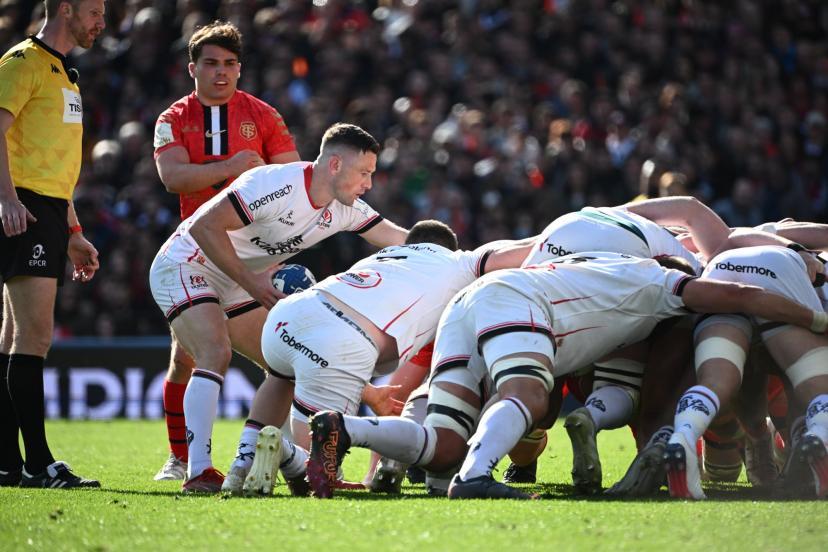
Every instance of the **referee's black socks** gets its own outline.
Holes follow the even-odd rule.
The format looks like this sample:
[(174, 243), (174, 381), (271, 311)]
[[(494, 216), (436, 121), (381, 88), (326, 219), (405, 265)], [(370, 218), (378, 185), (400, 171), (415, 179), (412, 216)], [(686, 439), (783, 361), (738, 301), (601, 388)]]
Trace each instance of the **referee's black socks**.
[(23, 354), (11, 354), (8, 369), (8, 390), (15, 412), (24, 443), (26, 472), (32, 475), (41, 474), (54, 460), (47, 443), (45, 432), (45, 412), (43, 372), (44, 358), (38, 356)]
[(18, 470), (23, 463), (19, 448), (19, 429), (16, 416), (8, 389), (7, 379), (9, 360), (9, 355), (0, 352), (0, 471), (11, 471)]

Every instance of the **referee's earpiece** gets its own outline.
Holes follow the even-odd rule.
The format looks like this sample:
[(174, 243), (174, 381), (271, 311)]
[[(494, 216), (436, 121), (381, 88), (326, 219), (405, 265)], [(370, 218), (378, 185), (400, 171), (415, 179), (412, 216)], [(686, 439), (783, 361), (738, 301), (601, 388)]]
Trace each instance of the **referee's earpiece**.
[(79, 79), (79, 73), (76, 68), (71, 68), (67, 70), (67, 76), (70, 83), (75, 84)]

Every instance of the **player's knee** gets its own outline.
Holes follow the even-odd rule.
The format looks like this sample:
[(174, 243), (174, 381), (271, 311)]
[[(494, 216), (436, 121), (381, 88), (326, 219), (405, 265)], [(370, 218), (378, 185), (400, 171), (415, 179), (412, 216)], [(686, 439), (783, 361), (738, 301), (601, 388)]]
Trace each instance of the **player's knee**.
[(463, 461), (467, 451), (466, 440), (462, 436), (451, 430), (444, 428), (433, 428), (436, 441), (432, 458), (422, 466), (427, 470), (434, 473), (442, 473), (451, 470)]
[(695, 354), (694, 358), (696, 373), (700, 376), (705, 372), (723, 375), (729, 373), (730, 377), (736, 377), (741, 383), (747, 352), (742, 345), (726, 337), (711, 336), (700, 339), (695, 346)]
[(802, 387), (812, 386), (816, 382), (823, 380), (828, 379), (828, 347), (817, 347), (805, 353), (785, 370), (785, 374), (795, 389)]

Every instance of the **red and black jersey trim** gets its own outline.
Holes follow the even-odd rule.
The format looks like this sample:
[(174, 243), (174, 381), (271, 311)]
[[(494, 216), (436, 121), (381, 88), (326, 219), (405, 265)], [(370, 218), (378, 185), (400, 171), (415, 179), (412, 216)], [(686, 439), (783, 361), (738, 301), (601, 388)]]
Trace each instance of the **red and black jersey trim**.
[(374, 227), (382, 221), (383, 217), (378, 215), (366, 223), (361, 227), (353, 231), (356, 233), (360, 234), (364, 233)]
[(673, 292), (674, 295), (681, 297), (686, 286), (690, 282), (698, 278), (697, 277), (691, 276), (687, 276), (678, 282), (675, 286)]
[(252, 223), (252, 220), (249, 216), (247, 212), (236, 194), (232, 192), (228, 192), (227, 197), (243, 224), (246, 226)]

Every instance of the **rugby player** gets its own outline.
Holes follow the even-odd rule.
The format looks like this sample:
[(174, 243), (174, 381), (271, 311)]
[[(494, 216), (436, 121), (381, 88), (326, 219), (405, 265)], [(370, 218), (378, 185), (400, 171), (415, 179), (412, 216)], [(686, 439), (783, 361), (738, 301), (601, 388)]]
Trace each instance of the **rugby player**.
[[(243, 173), (224, 193), (214, 196), (183, 222), (157, 253), (149, 274), (153, 297), (170, 324), (175, 337), (193, 357), (197, 365), (184, 396), (189, 460), (184, 491), (218, 492), (225, 477), (211, 466), (211, 435), (221, 386), (233, 349), (266, 367), (261, 351), (261, 329), (269, 309), (284, 296), (272, 285), (272, 275), (280, 266), (280, 262), (342, 230), (356, 231), (371, 244), (381, 247), (402, 243), (408, 232), (381, 217), (359, 197), (371, 189), (379, 145), (372, 136), (357, 126), (339, 123), (326, 130), (316, 161), (262, 166)], [(262, 386), (282, 385), (268, 376)]]
[[(774, 318), (755, 314), (752, 319), (730, 314), (707, 317), (698, 324), (695, 331), (695, 360), (697, 384), (686, 391), (679, 401), (674, 420), (675, 431), (668, 443), (664, 456), (671, 497), (705, 499), (695, 456), (695, 444), (721, 409), (731, 401), (741, 385), (745, 361), (755, 323), (768, 350), (789, 381), (798, 399), (807, 406), (804, 435), (792, 453), (797, 457), (793, 468), (810, 467), (812, 489), (817, 497), (828, 495), (828, 461), (825, 444), (828, 440), (828, 339), (798, 327), (770, 322)], [(705, 270), (705, 277), (760, 286), (814, 310), (818, 314), (810, 328), (818, 334), (823, 333), (828, 323), (828, 315), (824, 311), (824, 296), (813, 287), (819, 274), (824, 282), (823, 264), (808, 254), (802, 255), (803, 246), (795, 245), (790, 248), (763, 246), (728, 250), (716, 256)]]

